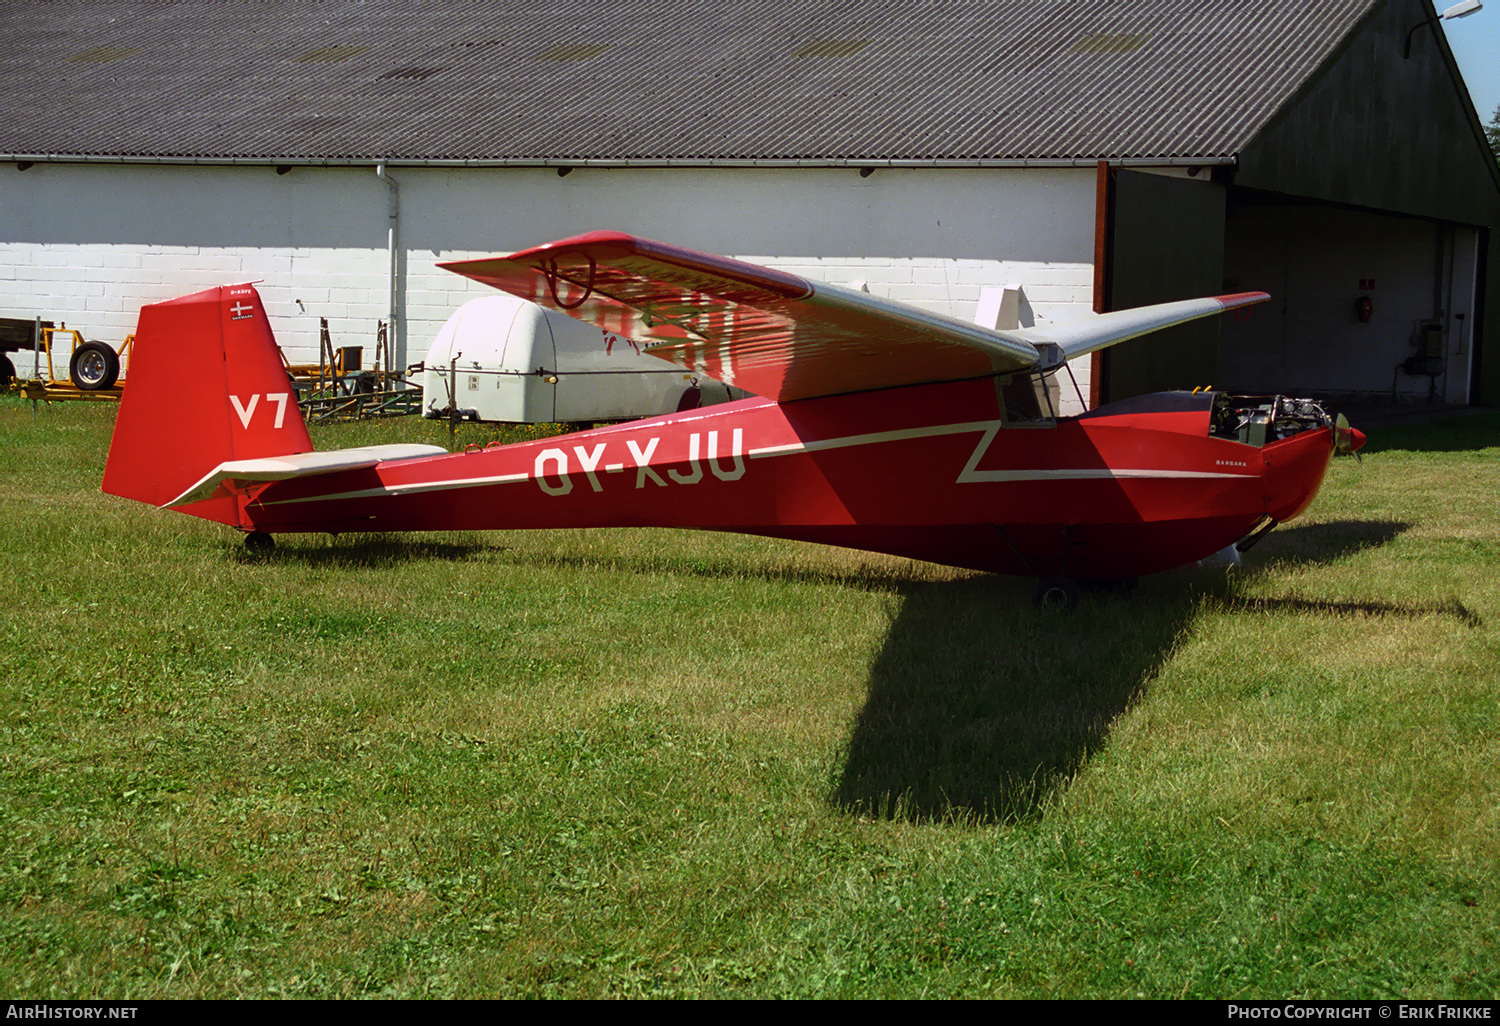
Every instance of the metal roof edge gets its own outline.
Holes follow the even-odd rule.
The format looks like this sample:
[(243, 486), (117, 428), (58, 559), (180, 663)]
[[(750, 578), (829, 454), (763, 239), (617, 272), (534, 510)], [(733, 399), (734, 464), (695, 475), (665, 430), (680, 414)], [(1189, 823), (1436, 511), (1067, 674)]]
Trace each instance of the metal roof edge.
[(1236, 165), (1237, 155), (1187, 155), (1151, 157), (969, 158), (898, 159), (844, 158), (578, 158), (425, 158), (337, 157), (319, 158), (70, 154), (64, 153), (0, 153), (0, 162), (30, 165), (41, 163), (79, 163), (202, 166), (319, 167), (374, 167), (381, 164), (393, 168), (558, 168), (840, 168), (851, 169), (914, 168), (974, 168), (987, 169), (1054, 168), (1094, 168), (1102, 161), (1113, 167), (1191, 167)]

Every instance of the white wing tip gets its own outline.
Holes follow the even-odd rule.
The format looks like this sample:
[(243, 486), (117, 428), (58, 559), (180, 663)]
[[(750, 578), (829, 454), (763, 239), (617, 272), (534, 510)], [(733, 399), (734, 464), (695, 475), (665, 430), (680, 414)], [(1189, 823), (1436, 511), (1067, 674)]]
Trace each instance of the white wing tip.
[(1268, 292), (1245, 292), (1214, 297), (1224, 310), (1233, 309), (1265, 301), (1271, 298)]

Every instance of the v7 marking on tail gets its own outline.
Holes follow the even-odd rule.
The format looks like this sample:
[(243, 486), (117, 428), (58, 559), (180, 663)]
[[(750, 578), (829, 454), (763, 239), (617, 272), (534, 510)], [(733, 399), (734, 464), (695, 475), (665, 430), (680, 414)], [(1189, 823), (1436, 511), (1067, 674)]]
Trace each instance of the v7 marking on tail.
[(260, 399), (264, 396), (268, 402), (275, 402), (277, 406), (273, 425), (273, 429), (281, 429), (284, 425), (286, 409), (290, 393), (267, 393), (251, 394), (247, 407), (238, 395), (231, 394), (229, 397), (243, 427), (247, 430)]

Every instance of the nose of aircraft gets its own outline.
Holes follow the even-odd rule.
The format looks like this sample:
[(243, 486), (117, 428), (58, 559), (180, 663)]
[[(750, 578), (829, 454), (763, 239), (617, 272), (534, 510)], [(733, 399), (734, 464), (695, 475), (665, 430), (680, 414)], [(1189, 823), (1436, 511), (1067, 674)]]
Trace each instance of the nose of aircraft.
[(1309, 505), (1319, 489), (1333, 452), (1326, 429), (1310, 431), (1267, 445), (1263, 451), (1265, 467), (1265, 492), (1268, 515), (1279, 522), (1286, 522), (1300, 513)]
[(1367, 441), (1365, 433), (1351, 426), (1344, 414), (1340, 413), (1335, 422), (1335, 447), (1338, 452), (1343, 454), (1356, 453)]

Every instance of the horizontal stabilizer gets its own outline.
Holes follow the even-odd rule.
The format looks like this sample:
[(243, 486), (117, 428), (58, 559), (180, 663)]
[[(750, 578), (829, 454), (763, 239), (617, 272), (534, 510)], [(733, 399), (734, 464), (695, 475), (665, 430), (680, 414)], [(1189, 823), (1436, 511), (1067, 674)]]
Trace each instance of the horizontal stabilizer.
[(164, 508), (181, 506), (205, 500), (234, 489), (228, 487), (232, 482), (263, 483), (369, 468), (385, 462), (448, 454), (442, 446), (410, 443), (399, 443), (319, 452), (312, 452), (223, 462), (180, 496), (164, 504)]

